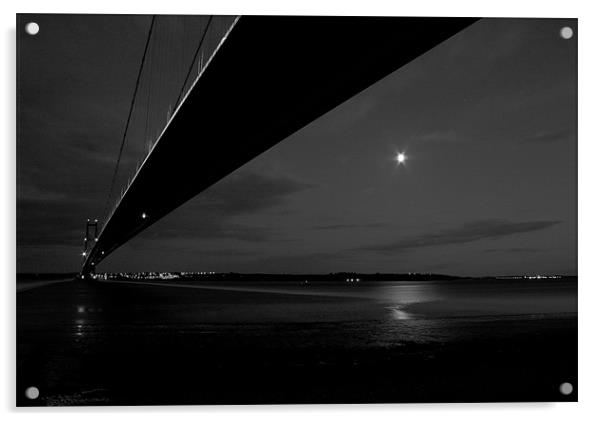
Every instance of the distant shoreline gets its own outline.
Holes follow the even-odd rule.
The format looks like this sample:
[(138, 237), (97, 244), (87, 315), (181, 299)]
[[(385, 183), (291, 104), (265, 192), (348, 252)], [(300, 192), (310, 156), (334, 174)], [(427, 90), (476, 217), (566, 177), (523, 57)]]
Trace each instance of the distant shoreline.
[[(227, 273), (205, 272), (123, 272), (119, 273), (101, 273), (96, 275), (99, 279), (110, 280), (161, 280), (165, 281), (172, 280), (202, 281), (281, 282), (309, 283), (314, 282), (346, 282), (350, 283), (375, 282), (409, 282), (432, 281), (468, 281), (472, 280), (497, 281), (551, 280), (555, 279), (564, 280), (576, 280), (578, 275), (562, 275), (554, 274), (532, 275), (474, 276), (463, 276), (429, 273), (362, 273), (346, 272), (323, 274), (283, 274), (261, 273)], [(32, 282), (79, 278), (79, 273), (18, 273), (16, 279), (20, 282)]]

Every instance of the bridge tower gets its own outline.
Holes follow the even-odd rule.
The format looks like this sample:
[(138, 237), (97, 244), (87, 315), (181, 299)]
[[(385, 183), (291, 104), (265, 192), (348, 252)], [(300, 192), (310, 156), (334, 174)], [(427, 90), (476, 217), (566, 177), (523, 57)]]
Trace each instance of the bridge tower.
[[(89, 245), (91, 245), (90, 249), (94, 247), (94, 245), (98, 240), (98, 218), (93, 221), (87, 218), (86, 225), (85, 234), (83, 247), (82, 258), (82, 266), (85, 262), (89, 251)], [(84, 273), (83, 271), (81, 275), (82, 279), (85, 278), (89, 278), (90, 275), (94, 273), (94, 266), (90, 266), (92, 267)]]

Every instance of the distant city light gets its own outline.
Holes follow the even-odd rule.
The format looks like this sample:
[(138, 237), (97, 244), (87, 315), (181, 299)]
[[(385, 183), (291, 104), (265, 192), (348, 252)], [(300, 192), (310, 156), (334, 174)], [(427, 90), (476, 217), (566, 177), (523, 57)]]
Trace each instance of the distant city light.
[(141, 216), (142, 216), (142, 219), (146, 219), (147, 218), (147, 214), (143, 212)]
[(406, 161), (406, 157), (404, 153), (398, 153), (396, 157), (397, 162), (398, 164), (402, 164)]

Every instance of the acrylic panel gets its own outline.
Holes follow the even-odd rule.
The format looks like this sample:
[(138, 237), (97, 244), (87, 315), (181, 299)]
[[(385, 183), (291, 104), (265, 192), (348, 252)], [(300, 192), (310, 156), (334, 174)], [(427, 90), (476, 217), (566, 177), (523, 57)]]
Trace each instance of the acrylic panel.
[(577, 19), (398, 17), (19, 14), (17, 18), (17, 406), (33, 406), (570, 401), (577, 401)]

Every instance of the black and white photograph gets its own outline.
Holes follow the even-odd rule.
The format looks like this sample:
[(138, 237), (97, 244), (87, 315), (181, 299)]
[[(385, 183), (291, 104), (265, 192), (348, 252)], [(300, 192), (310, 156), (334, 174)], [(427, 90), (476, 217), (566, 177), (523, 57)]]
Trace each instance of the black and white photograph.
[(20, 13), (16, 15), (16, 293), (15, 406), (98, 406), (578, 402), (578, 57), (578, 18), (305, 15), (109, 14)]

